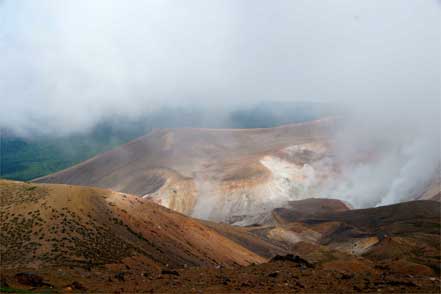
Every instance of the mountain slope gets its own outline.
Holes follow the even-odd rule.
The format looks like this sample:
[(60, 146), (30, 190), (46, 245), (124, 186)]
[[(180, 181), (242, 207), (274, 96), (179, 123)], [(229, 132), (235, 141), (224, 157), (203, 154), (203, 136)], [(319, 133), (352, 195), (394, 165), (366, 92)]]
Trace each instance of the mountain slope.
[[(172, 293), (193, 292), (198, 288), (208, 293), (239, 292), (253, 293), (284, 292), (373, 292), (380, 288), (386, 292), (439, 293), (439, 215), (440, 203), (432, 201), (417, 201), (379, 208), (348, 211), (343, 203), (330, 199), (315, 199), (289, 203), (284, 216), (291, 210), (292, 214), (281, 223), (264, 226), (240, 227), (195, 220), (136, 196), (94, 188), (64, 185), (24, 183), (0, 180), (0, 256), (2, 263), (0, 271), (0, 291), (71, 292), (139, 292)], [(291, 252), (299, 256), (281, 256)]]
[[(294, 201), (287, 208), (280, 208), (273, 211), (274, 218), (278, 221), (278, 227), (267, 229), (266, 235), (274, 239), (293, 244), (292, 250), (299, 252), (304, 252), (307, 257), (316, 249), (309, 247), (300, 248), (296, 245), (305, 242), (313, 243), (353, 255), (362, 256), (377, 262), (386, 262), (389, 266), (397, 266), (405, 271), (411, 268), (419, 268), (426, 271), (439, 274), (441, 258), (440, 251), (441, 247), (440, 230), (441, 221), (440, 217), (441, 205), (438, 201), (424, 200), (407, 202), (386, 206), (366, 209), (344, 210), (338, 211), (340, 205), (334, 205), (334, 211), (329, 211), (329, 206), (325, 209), (320, 207), (329, 205), (329, 199), (315, 199), (315, 201)], [(315, 202), (315, 211), (310, 204)], [(310, 206), (305, 208), (306, 204)]]
[(149, 268), (157, 269), (167, 265), (172, 267), (225, 265), (262, 263), (265, 259), (211, 229), (202, 223), (138, 197), (94, 188), (62, 185), (30, 184), (0, 180), (1, 227), (0, 241), (2, 268), (18, 268), (22, 267), (39, 268), (57, 266), (87, 268), (121, 262), (127, 258), (141, 261)]
[[(63, 171), (35, 180), (37, 182), (73, 184), (106, 188), (118, 191), (147, 197), (162, 205), (185, 214), (211, 220), (246, 224), (260, 221), (252, 218), (259, 214), (267, 214), (274, 208), (288, 200), (298, 197), (309, 198), (314, 188), (310, 187), (308, 176), (313, 168), (309, 165), (322, 158), (328, 149), (328, 139), (335, 125), (334, 119), (322, 120), (265, 129), (158, 129), (121, 147), (100, 155)], [(286, 182), (286, 172), (290, 173), (290, 181)], [(305, 190), (303, 194), (293, 192)], [(325, 177), (330, 175), (319, 175)]]
[[(196, 129), (192, 128), (170, 129), (157, 129), (148, 134), (111, 151), (104, 153), (63, 171), (35, 180), (35, 182), (59, 183), (101, 187), (148, 198), (161, 205), (182, 213), (201, 219), (244, 226), (258, 224), (268, 224), (271, 220), (271, 211), (275, 208), (286, 206), (290, 201), (318, 197), (326, 198), (331, 196), (342, 199), (351, 199), (351, 185), (356, 184), (349, 177), (351, 169), (364, 164), (368, 161), (383, 162), (375, 156), (377, 150), (357, 153), (342, 159), (335, 147), (333, 139), (337, 128), (342, 124), (338, 119), (329, 118), (315, 121), (264, 129)], [(400, 196), (404, 199), (438, 199), (440, 190), (439, 177), (434, 177), (433, 181), (411, 193)], [(383, 192), (377, 190), (378, 196)]]

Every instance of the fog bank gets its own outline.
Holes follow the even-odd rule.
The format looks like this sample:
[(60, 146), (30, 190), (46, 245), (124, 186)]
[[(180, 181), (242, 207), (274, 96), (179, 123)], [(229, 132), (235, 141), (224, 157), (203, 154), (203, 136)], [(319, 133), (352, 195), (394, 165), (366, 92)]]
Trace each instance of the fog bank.
[[(422, 187), (439, 169), (440, 145), (440, 2), (433, 0), (297, 1), (281, 0), (277, 1), (197, 0), (181, 1), (173, 0), (129, 1), (95, 0), (60, 1), (54, 0), (28, 1), (0, 1), (0, 127), (11, 129), (21, 134), (67, 134), (89, 130), (101, 121), (114, 117), (131, 119), (146, 116), (164, 107), (206, 107), (209, 117), (229, 118), (232, 111), (259, 103), (306, 101), (325, 102), (334, 105), (343, 117), (343, 128), (334, 141), (335, 156), (343, 162), (344, 182), (330, 183), (323, 195), (344, 198), (358, 207), (392, 203)], [(370, 154), (371, 158), (354, 161), (361, 154)]]
[(104, 117), (143, 115), (163, 105), (187, 105), (234, 106), (265, 101), (327, 101), (347, 104), (362, 109), (369, 105), (378, 105), (369, 116), (374, 118), (384, 102), (394, 105), (394, 111), (400, 113), (402, 103), (439, 103), (440, 91), (440, 6), (438, 1), (391, 0), (357, 1), (252, 1), (216, 0), (212, 1), (192, 0), (182, 3), (176, 0), (146, 1), (81, 0), (77, 1), (17, 1), (7, 0), (0, 3), (0, 52), (2, 59), (0, 66), (0, 125), (23, 131), (39, 131), (70, 132), (89, 128)]

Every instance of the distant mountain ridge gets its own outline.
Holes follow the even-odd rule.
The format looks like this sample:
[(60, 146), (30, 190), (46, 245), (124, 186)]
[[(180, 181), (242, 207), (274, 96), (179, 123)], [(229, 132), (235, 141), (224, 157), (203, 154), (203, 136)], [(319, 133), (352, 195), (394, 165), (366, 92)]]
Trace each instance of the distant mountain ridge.
[[(269, 211), (287, 200), (294, 200), (298, 197), (311, 198), (307, 192), (298, 196), (292, 191), (307, 184), (308, 168), (305, 164), (323, 157), (336, 122), (332, 117), (320, 120), (271, 128), (251, 129), (205, 129), (191, 128), (169, 129), (157, 129), (148, 134), (111, 151), (101, 154), (82, 163), (51, 175), (36, 179), (35, 182), (60, 183), (102, 187), (146, 197), (162, 205), (185, 214), (211, 220), (245, 224), (259, 222), (254, 216)], [(291, 182), (286, 182), (283, 175), (286, 162), (293, 173)], [(297, 162), (300, 154), (305, 162)]]
[(273, 127), (288, 123), (300, 122), (315, 119), (332, 113), (330, 106), (322, 103), (298, 102), (274, 102), (270, 103), (264, 103), (233, 109), (210, 109), (203, 106), (193, 107), (165, 107), (136, 118), (115, 117), (105, 118), (100, 121), (91, 130), (81, 130), (81, 132), (65, 133), (61, 127), (58, 134), (52, 134), (40, 129), (28, 130), (18, 134), (12, 130), (0, 128), (0, 177), (15, 180), (29, 180), (56, 172), (71, 166), (96, 155), (126, 143), (149, 132), (152, 128), (176, 128), (183, 127), (206, 128), (250, 128)]
[[(271, 210), (278, 207), (284, 207), (290, 201), (316, 197), (328, 198), (323, 194), (328, 184), (339, 181), (341, 166), (331, 146), (340, 121), (332, 117), (308, 122), (286, 125), (273, 128), (243, 129), (218, 129), (196, 128), (154, 129), (149, 133), (113, 150), (103, 153), (65, 170), (33, 180), (37, 182), (58, 183), (101, 187), (148, 198), (157, 203), (182, 213), (203, 219), (245, 226), (271, 222)], [(416, 195), (404, 195), (403, 199), (434, 199), (441, 189), (435, 182)], [(360, 160), (367, 160), (362, 155)]]

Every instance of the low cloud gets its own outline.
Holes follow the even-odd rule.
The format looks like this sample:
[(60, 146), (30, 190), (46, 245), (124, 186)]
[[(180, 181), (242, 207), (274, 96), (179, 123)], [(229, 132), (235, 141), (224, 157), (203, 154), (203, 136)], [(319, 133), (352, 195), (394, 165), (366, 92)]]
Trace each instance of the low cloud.
[(335, 142), (336, 155), (344, 158), (372, 150), (377, 160), (355, 166), (345, 165), (348, 182), (336, 184), (330, 192), (347, 191), (359, 206), (393, 202), (414, 188), (410, 181), (422, 186), (439, 167), (440, 105), (440, 1), (390, 0), (353, 1), (343, 0), (334, 2), (281, 0), (277, 1), (193, 0), (183, 2), (175, 0), (130, 1), (96, 0), (58, 1), (54, 0), (26, 1), (0, 1), (0, 127), (11, 129), (22, 134), (45, 133), (67, 134), (89, 129), (104, 118), (143, 116), (163, 106), (200, 107), (206, 105), (218, 112), (222, 109), (230, 110), (263, 101), (321, 101), (337, 105), (345, 115), (344, 129)]
[(323, 101), (343, 103), (361, 108), (367, 105), (377, 105), (379, 109), (371, 109), (373, 119), (383, 103), (395, 105), (394, 112), (401, 112), (401, 103), (439, 103), (440, 50), (439, 7), (436, 1), (341, 1), (334, 3), (311, 1), (254, 1), (252, 5), (246, 1), (220, 0), (209, 1), (191, 0), (184, 3), (175, 0), (147, 1), (80, 0), (76, 1), (19, 1), (7, 0), (0, 3), (0, 52), (2, 59), (0, 66), (0, 126), (23, 131), (70, 132), (89, 128), (102, 118), (118, 115), (131, 117), (142, 115), (165, 105), (216, 105), (243, 105), (263, 101)]

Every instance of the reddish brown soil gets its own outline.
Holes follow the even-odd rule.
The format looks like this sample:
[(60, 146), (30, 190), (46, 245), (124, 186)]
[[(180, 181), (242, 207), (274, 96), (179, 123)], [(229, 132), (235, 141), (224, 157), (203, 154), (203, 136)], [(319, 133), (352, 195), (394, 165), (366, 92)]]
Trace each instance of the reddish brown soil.
[[(124, 258), (141, 256), (153, 268), (159, 268), (166, 265), (175, 266), (245, 265), (264, 262), (265, 258), (255, 253), (208, 227), (201, 222), (135, 196), (100, 189), (76, 186), (43, 184), (29, 184), (18, 182), (0, 180), (0, 253), (3, 268), (28, 267), (37, 269), (55, 265), (78, 267), (88, 267), (118, 262)], [(259, 242), (259, 247), (272, 246), (250, 235), (247, 240)], [(240, 236), (248, 233), (237, 231)]]
[(12, 273), (3, 273), (3, 279), (11, 287), (39, 292), (50, 287), (65, 292), (84, 292), (80, 290), (75, 291), (72, 286), (78, 284), (91, 293), (300, 293), (352, 293), (356, 292), (377, 293), (440, 293), (440, 277), (432, 276), (405, 274), (390, 267), (378, 265), (370, 271), (355, 271), (347, 264), (337, 269), (319, 267), (309, 268), (290, 261), (280, 261), (244, 267), (220, 268), (204, 268), (200, 267), (174, 270), (168, 269), (161, 271), (149, 271), (128, 261), (122, 265), (87, 271), (82, 271), (59, 268), (52, 268), (36, 272), (48, 285), (36, 288), (19, 284)]
[[(372, 209), (321, 213), (277, 228), (302, 234), (306, 229), (323, 235), (316, 243), (300, 242), (292, 244), (272, 239), (266, 234), (275, 227), (266, 226), (242, 228), (196, 220), (134, 196), (100, 189), (75, 186), (24, 183), (0, 180), (0, 251), (1, 255), (0, 286), (3, 290), (19, 289), (36, 292), (143, 293), (338, 293), (369, 292), (404, 293), (440, 293), (440, 234), (439, 203), (432, 201), (418, 201)], [(341, 245), (359, 239), (371, 238), (372, 233), (380, 240), (358, 256), (349, 252)], [(273, 255), (289, 253), (301, 256), (294, 260), (268, 261)]]

